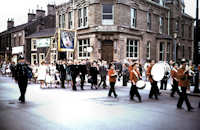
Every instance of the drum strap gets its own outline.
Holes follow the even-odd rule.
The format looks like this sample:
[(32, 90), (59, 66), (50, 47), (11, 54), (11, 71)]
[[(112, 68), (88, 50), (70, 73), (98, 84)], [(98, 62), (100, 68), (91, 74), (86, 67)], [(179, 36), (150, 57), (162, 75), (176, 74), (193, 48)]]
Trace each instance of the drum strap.
[(132, 70), (133, 72), (136, 76), (139, 81), (139, 76), (137, 72), (134, 70)]

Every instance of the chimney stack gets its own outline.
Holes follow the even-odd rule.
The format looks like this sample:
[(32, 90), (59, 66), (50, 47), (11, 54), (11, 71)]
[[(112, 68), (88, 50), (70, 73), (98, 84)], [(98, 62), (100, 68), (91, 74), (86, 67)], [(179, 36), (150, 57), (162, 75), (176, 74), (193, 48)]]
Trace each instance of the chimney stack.
[(40, 10), (39, 7), (36, 11), (36, 18), (45, 17), (45, 10), (42, 10), (42, 7)]
[(7, 24), (7, 29), (10, 29), (14, 27), (14, 19), (8, 19)]
[(56, 6), (52, 4), (49, 4), (47, 5), (48, 15), (56, 15), (56, 7), (55, 9)]
[(36, 13), (35, 15), (32, 9), (32, 14), (29, 10), (28, 17), (28, 22), (30, 22), (34, 20), (35, 18), (36, 20)]

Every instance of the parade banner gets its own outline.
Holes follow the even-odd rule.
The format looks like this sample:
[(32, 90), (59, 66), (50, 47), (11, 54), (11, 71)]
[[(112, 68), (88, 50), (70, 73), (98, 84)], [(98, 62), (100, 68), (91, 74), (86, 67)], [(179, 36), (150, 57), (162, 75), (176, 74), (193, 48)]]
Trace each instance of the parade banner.
[(74, 50), (76, 43), (76, 32), (72, 30), (60, 30), (62, 29), (58, 30), (58, 50), (59, 52), (74, 51)]

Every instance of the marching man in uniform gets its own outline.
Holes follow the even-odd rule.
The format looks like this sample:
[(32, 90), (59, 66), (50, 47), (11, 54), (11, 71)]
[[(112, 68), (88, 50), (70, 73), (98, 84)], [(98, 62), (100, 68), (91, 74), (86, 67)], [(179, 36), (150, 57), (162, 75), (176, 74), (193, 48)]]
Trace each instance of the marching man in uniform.
[(152, 60), (150, 65), (147, 70), (147, 74), (145, 75), (147, 75), (147, 79), (150, 81), (151, 85), (151, 89), (149, 95), (150, 100), (154, 94), (156, 100), (158, 100), (158, 98), (159, 90), (157, 85), (157, 81), (153, 80), (151, 73), (151, 70), (153, 66), (155, 63), (155, 62), (156, 61)]
[(130, 98), (132, 101), (134, 96), (136, 93), (136, 95), (138, 98), (139, 102), (141, 102), (141, 97), (136, 86), (137, 81), (138, 81), (142, 78), (139, 72), (137, 67), (138, 63), (134, 63), (132, 66), (133, 68), (131, 72), (130, 73), (130, 78), (132, 85), (130, 91)]
[(190, 71), (186, 69), (186, 62), (187, 61), (183, 60), (181, 62), (182, 65), (180, 69), (178, 69), (177, 76), (178, 76), (178, 80), (179, 80), (178, 84), (180, 87), (181, 88), (180, 95), (177, 106), (178, 109), (182, 109), (182, 105), (185, 100), (188, 110), (189, 111), (190, 111), (194, 109), (191, 105), (187, 96), (186, 90), (188, 89), (186, 88), (190, 86), (189, 77), (189, 72), (187, 71)]
[(174, 62), (173, 67), (171, 71), (171, 75), (173, 82), (172, 86), (172, 90), (171, 97), (174, 97), (174, 93), (177, 92), (179, 94), (180, 93), (178, 87), (178, 79), (177, 75), (178, 69), (177, 71), (178, 67), (178, 65), (179, 64), (175, 63)]

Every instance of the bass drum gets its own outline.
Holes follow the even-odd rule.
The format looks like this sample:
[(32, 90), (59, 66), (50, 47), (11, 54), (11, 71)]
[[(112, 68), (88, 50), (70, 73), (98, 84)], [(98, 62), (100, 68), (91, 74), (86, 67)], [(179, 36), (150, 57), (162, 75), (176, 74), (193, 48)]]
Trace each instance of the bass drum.
[(140, 81), (137, 81), (136, 86), (138, 89), (144, 89), (146, 85), (146, 82), (142, 80), (138, 80)]
[(152, 68), (151, 73), (153, 80), (157, 81), (161, 81), (165, 75), (169, 75), (171, 70), (171, 69), (168, 63), (164, 62), (159, 62), (155, 64)]

